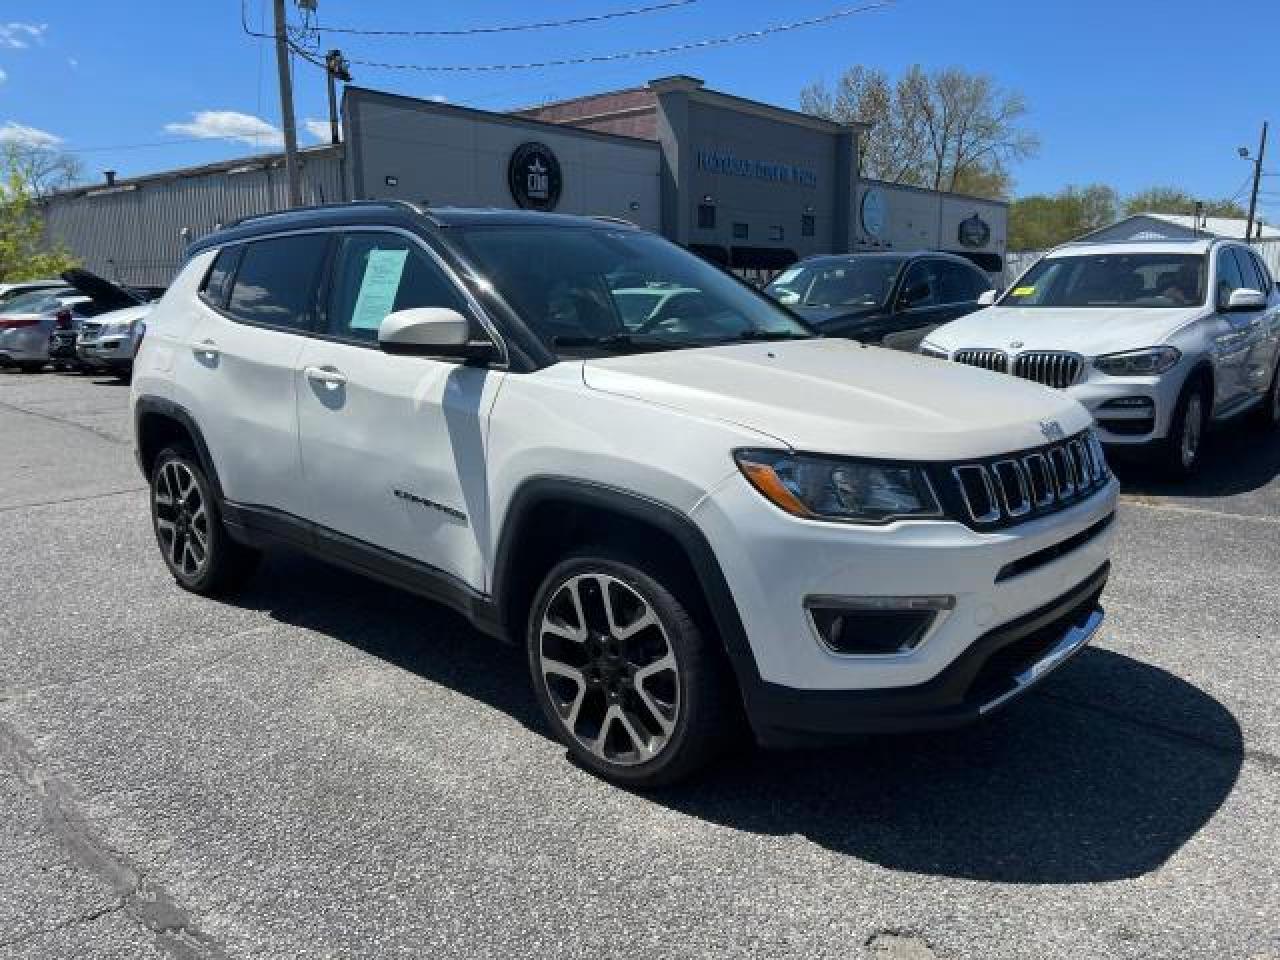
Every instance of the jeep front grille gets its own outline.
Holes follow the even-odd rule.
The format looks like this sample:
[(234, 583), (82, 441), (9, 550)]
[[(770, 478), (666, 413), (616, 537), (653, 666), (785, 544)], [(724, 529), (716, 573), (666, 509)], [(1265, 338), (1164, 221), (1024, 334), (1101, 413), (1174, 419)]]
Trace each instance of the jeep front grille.
[(977, 367), (995, 372), (1008, 373), (1008, 356), (1003, 351), (984, 349), (962, 349), (955, 352), (952, 359), (956, 362)]
[(1015, 355), (1013, 362), (1013, 376), (1034, 381), (1050, 387), (1061, 389), (1074, 384), (1079, 377), (1082, 367), (1081, 358), (1074, 354), (1058, 352), (1026, 352)]
[(82, 338), (87, 340), (96, 338), (101, 329), (104, 324), (98, 323), (83, 323), (80, 329), (80, 334)]
[(951, 466), (943, 483), (939, 484), (955, 515), (976, 529), (995, 529), (1055, 512), (1090, 496), (1106, 485), (1110, 476), (1100, 443), (1091, 430), (1068, 439), (1031, 450), (974, 463), (964, 463)]

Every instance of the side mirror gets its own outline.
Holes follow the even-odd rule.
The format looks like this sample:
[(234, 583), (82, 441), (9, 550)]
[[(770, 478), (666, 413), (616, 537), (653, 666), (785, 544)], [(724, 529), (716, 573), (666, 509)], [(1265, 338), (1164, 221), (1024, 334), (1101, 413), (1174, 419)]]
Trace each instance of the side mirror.
[(471, 340), (471, 322), (460, 313), (449, 308), (421, 307), (392, 312), (383, 319), (378, 332), (379, 347), (388, 354), (408, 355), (467, 360), (488, 360), (497, 354), (494, 345), (490, 340), (476, 341)]
[(1260, 291), (1249, 288), (1238, 288), (1231, 293), (1226, 304), (1222, 309), (1229, 312), (1241, 312), (1266, 309), (1267, 303), (1267, 297)]
[(977, 298), (977, 304), (981, 306), (990, 306), (995, 303), (998, 291), (994, 289), (982, 291)]

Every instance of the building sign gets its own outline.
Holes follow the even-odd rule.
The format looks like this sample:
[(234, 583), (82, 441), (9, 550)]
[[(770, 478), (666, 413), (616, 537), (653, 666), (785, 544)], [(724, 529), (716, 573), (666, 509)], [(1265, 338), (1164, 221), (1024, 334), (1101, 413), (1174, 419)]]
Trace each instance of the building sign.
[(971, 248), (980, 248), (986, 246), (991, 238), (991, 230), (989, 225), (976, 213), (959, 223), (957, 241), (963, 246)]
[(880, 189), (872, 187), (866, 190), (863, 194), (860, 209), (860, 219), (864, 232), (872, 238), (878, 239), (882, 236), (887, 220), (887, 203), (885, 195)]
[(812, 169), (784, 163), (743, 158), (727, 151), (701, 149), (697, 151), (697, 164), (700, 169), (719, 174), (744, 177), (814, 188), (818, 186), (817, 173)]
[(511, 156), (508, 169), (509, 186), (513, 197), (520, 208), (544, 211), (554, 210), (559, 200), (562, 187), (562, 176), (559, 162), (549, 147), (539, 142), (527, 142), (517, 147)]

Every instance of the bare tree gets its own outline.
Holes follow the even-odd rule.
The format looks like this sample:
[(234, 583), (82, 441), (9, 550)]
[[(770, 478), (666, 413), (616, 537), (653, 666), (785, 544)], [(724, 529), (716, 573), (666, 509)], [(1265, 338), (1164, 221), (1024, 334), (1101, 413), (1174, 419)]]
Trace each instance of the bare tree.
[(884, 71), (855, 66), (842, 75), (833, 93), (821, 82), (801, 90), (802, 110), (842, 122), (859, 120), (873, 124), (859, 149), (862, 174), (877, 179), (996, 197), (1007, 196), (1013, 183), (1007, 167), (1036, 153), (1039, 139), (1021, 126), (1027, 110), (1022, 94), (1002, 89), (991, 77), (953, 67), (928, 73), (915, 64), (892, 85)]
[(19, 142), (5, 143), (4, 160), (9, 171), (19, 176), (31, 195), (38, 197), (75, 185), (83, 179), (83, 165), (77, 156), (52, 148)]

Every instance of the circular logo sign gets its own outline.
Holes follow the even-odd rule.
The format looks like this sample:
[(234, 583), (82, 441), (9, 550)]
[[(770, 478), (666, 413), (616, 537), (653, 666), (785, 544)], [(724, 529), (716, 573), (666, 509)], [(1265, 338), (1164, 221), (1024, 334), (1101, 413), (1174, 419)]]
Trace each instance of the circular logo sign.
[(979, 248), (987, 245), (991, 237), (991, 231), (989, 225), (979, 216), (975, 213), (970, 217), (960, 222), (958, 230), (958, 240), (961, 245), (972, 248)]
[(887, 218), (887, 201), (882, 191), (876, 188), (870, 188), (863, 193), (860, 209), (860, 217), (863, 229), (869, 235), (875, 238), (879, 238), (884, 230)]
[(562, 187), (562, 176), (559, 162), (549, 147), (539, 142), (527, 142), (517, 147), (511, 156), (508, 169), (509, 186), (514, 199), (520, 208), (547, 211), (554, 210), (559, 200)]

